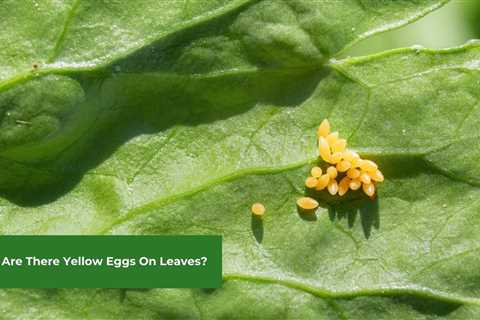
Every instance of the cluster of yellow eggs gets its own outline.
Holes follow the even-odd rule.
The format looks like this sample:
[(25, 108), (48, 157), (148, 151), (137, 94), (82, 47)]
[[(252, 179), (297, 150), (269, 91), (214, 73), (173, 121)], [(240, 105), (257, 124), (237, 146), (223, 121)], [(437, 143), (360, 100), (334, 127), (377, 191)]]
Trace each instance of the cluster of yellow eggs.
[[(323, 170), (318, 166), (313, 167), (310, 172), (311, 175), (305, 180), (306, 187), (313, 190), (320, 191), (326, 188), (331, 195), (336, 195), (343, 196), (350, 190), (357, 190), (362, 188), (365, 194), (371, 198), (375, 197), (376, 183), (385, 181), (382, 173), (375, 162), (361, 158), (355, 151), (347, 149), (347, 140), (339, 138), (338, 132), (331, 132), (329, 120), (324, 119), (317, 130), (318, 145), (319, 157), (329, 165)], [(310, 197), (302, 197), (297, 200), (297, 205), (304, 210), (312, 210), (318, 207), (319, 203), (314, 199)], [(260, 203), (256, 203), (252, 205), (251, 210), (254, 215), (260, 217), (265, 213), (265, 207)]]
[[(319, 154), (322, 160), (330, 165), (324, 171), (320, 167), (316, 166), (311, 169), (311, 175), (306, 179), (305, 183), (306, 187), (315, 190), (320, 191), (326, 188), (331, 195), (336, 195), (343, 196), (350, 190), (357, 190), (362, 188), (365, 194), (372, 198), (375, 195), (376, 183), (384, 181), (384, 176), (378, 168), (377, 164), (370, 160), (363, 159), (354, 151), (347, 149), (347, 140), (339, 138), (338, 132), (331, 132), (330, 128), (330, 124), (326, 118), (320, 125), (317, 131), (318, 145)], [(313, 209), (318, 206), (318, 202), (312, 198), (306, 197), (302, 197), (296, 202), (302, 209)]]

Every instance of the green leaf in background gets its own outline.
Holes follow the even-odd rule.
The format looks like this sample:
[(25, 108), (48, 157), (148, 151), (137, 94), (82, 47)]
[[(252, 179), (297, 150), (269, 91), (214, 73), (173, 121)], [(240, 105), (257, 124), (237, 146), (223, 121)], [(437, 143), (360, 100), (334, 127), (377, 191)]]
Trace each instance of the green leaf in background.
[[(439, 7), (444, 1), (188, 1), (115, 2), (83, 1), (0, 2), (0, 41), (6, 45), (0, 49), (0, 191), (0, 233), (5, 234), (222, 234), (224, 238), (224, 287), (217, 290), (160, 289), (156, 290), (1, 290), (0, 309), (1, 318), (130, 319), (185, 318), (225, 319), (343, 319), (476, 318), (480, 314), (478, 249), (480, 240), (476, 227), (480, 218), (478, 144), (480, 45), (474, 43), (448, 50), (401, 49), (359, 58), (335, 59), (347, 46), (371, 35), (404, 25)], [(374, 202), (354, 193), (342, 200), (325, 196), (314, 220), (297, 215), (294, 199), (304, 194), (303, 181), (316, 157), (315, 128), (326, 117), (355, 149), (378, 162), (386, 178)], [(267, 212), (262, 224), (250, 218), (249, 206), (258, 200), (266, 204)]]

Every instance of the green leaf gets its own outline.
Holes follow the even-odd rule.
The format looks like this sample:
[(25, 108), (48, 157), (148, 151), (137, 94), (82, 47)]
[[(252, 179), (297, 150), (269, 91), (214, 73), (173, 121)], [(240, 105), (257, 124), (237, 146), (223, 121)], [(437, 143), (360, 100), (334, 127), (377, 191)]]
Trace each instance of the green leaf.
[[(449, 50), (401, 49), (365, 57), (334, 60), (346, 47), (370, 35), (404, 25), (439, 7), (442, 1), (193, 1), (86, 2), (32, 2), (4, 1), (0, 5), (2, 15), (0, 40), (8, 45), (0, 50), (0, 191), (0, 233), (5, 234), (222, 234), (224, 238), (224, 286), (217, 290), (160, 289), (156, 290), (2, 290), (0, 304), (1, 318), (193, 318), (332, 319), (393, 318), (475, 318), (479, 316), (478, 232), (474, 229), (480, 218), (478, 144), (480, 45), (473, 43)], [(355, 192), (342, 199), (320, 195), (321, 209), (310, 219), (297, 213), (294, 200), (305, 193), (303, 181), (316, 159), (315, 128), (326, 117), (354, 149), (378, 162), (386, 177), (374, 202)], [(252, 219), (248, 207), (258, 200), (268, 207), (263, 223)]]

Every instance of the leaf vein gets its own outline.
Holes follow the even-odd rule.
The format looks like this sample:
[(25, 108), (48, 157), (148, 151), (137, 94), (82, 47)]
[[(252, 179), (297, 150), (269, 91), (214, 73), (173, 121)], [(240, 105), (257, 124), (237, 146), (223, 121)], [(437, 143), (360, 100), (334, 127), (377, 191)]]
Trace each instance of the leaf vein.
[(265, 276), (234, 273), (227, 273), (223, 275), (224, 281), (246, 281), (260, 283), (273, 284), (280, 285), (308, 293), (321, 298), (330, 299), (348, 299), (366, 296), (388, 297), (403, 296), (410, 296), (435, 300), (442, 302), (470, 305), (480, 305), (480, 299), (472, 297), (467, 297), (455, 295), (448, 293), (424, 287), (414, 286), (410, 285), (402, 286), (366, 289), (359, 289), (348, 291), (335, 291), (310, 285), (293, 279), (281, 279)]
[(64, 42), (65, 42), (65, 38), (72, 22), (75, 17), (78, 8), (80, 4), (81, 0), (75, 0), (68, 13), (61, 31), (54, 46), (52, 53), (48, 59), (48, 63), (52, 62), (57, 58), (60, 53), (61, 48)]

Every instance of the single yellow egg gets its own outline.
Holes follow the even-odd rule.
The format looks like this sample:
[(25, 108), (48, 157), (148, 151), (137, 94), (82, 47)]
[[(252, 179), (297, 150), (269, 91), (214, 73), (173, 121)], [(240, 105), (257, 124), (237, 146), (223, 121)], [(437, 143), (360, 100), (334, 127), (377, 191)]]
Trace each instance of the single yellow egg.
[(365, 184), (369, 184), (371, 183), (371, 179), (367, 172), (362, 171), (360, 175), (360, 181)]
[(313, 177), (308, 177), (305, 181), (305, 186), (309, 188), (314, 188), (316, 187), (318, 182), (317, 178)]
[(372, 172), (368, 172), (368, 173), (372, 180), (379, 182), (383, 182), (384, 181), (384, 177), (381, 171), (377, 169), (376, 170)]
[(319, 137), (321, 136), (326, 137), (330, 132), (330, 125), (328, 120), (326, 119), (324, 119), (321, 123), (319, 127), (318, 126), (317, 135)]
[(351, 163), (348, 161), (344, 160), (340, 162), (336, 165), (337, 172), (344, 172), (350, 169), (351, 167)]
[(347, 172), (347, 176), (352, 179), (355, 179), (359, 177), (360, 175), (360, 170), (354, 168), (350, 168)]
[(378, 167), (373, 161), (369, 160), (363, 160), (360, 164), (360, 169), (362, 169), (364, 171), (373, 172), (378, 169)]
[(259, 216), (263, 216), (266, 210), (264, 205), (260, 203), (254, 203), (251, 208), (251, 211), (254, 215)]
[(316, 166), (312, 168), (311, 171), (310, 170), (312, 176), (316, 178), (319, 178), (322, 174), (323, 173), (321, 168), (317, 166)]
[(329, 163), (330, 163), (331, 159), (331, 154), (329, 145), (326, 139), (322, 136), (318, 138), (319, 151), (320, 155), (323, 160)]
[(338, 186), (338, 192), (339, 196), (344, 196), (342, 195), (346, 194), (349, 189), (349, 184), (350, 186), (351, 179), (347, 177), (343, 177)]
[(349, 186), (351, 190), (358, 190), (362, 185), (361, 181), (357, 179), (352, 179), (350, 182)]
[(331, 178), (329, 174), (327, 173), (326, 173), (319, 178), (316, 186), (316, 190), (318, 191), (322, 190), (327, 187), (328, 184)]
[(338, 139), (339, 135), (338, 132), (333, 132), (329, 134), (326, 138), (327, 141), (330, 147), (332, 147)]
[(355, 168), (359, 168), (359, 170), (364, 160), (360, 158), (356, 158), (358, 159), (354, 159), (352, 162), (352, 166)]
[(327, 168), (327, 174), (329, 174), (331, 178), (331, 179), (335, 179), (337, 176), (337, 171), (335, 167), (333, 166), (331, 166)]
[(332, 179), (328, 184), (327, 188), (329, 193), (332, 195), (335, 195), (338, 191), (338, 184), (336, 180)]
[(370, 184), (363, 184), (362, 188), (365, 193), (366, 194), (370, 197), (372, 197), (375, 193), (375, 185), (372, 183), (368, 183)]
[(332, 146), (331, 144), (332, 152), (343, 152), (345, 150), (347, 143), (345, 139), (338, 139)]
[(340, 152), (336, 152), (331, 155), (330, 160), (331, 160), (330, 163), (334, 164), (338, 163), (342, 160), (343, 154)]
[(347, 161), (352, 162), (356, 157), (358, 160), (359, 156), (356, 153), (350, 150), (345, 150), (343, 153), (343, 159)]
[(319, 205), (319, 204), (315, 199), (308, 197), (302, 197), (297, 200), (297, 205), (301, 208), (305, 210), (311, 210), (316, 209)]

